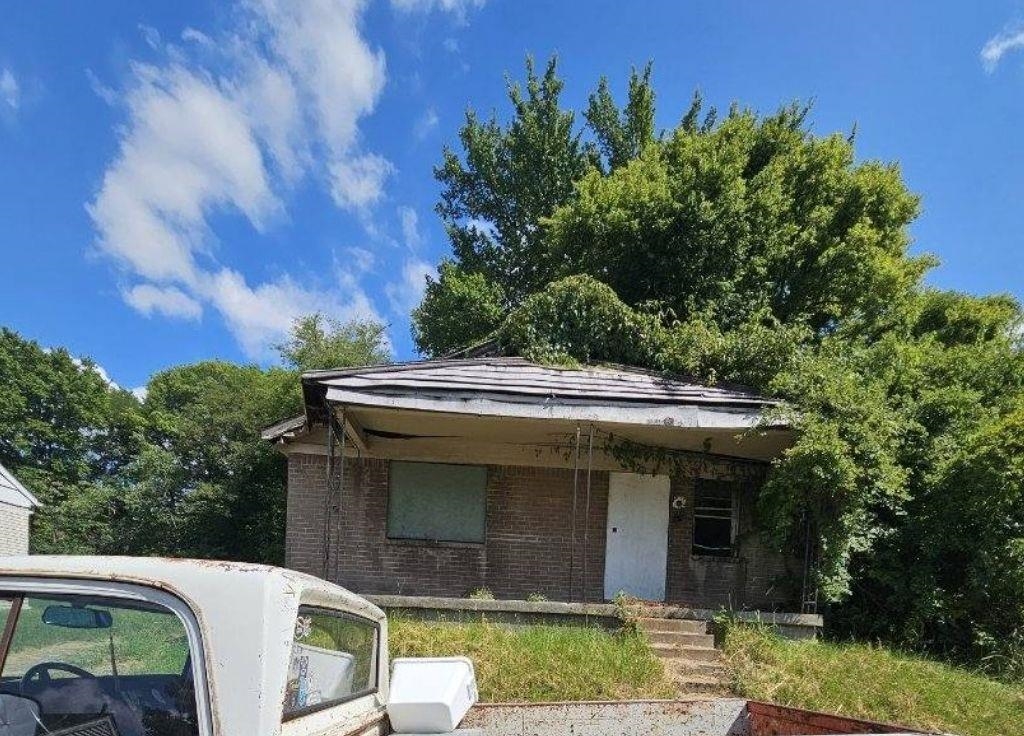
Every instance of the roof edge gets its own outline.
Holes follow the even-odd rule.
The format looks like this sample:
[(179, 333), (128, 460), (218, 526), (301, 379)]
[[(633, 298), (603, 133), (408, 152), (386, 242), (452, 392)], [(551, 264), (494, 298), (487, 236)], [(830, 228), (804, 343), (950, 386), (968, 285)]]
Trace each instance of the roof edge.
[(29, 503), (29, 508), (40, 508), (42, 504), (14, 475), (0, 463), (0, 481), (6, 481), (6, 484), (16, 492), (24, 497)]

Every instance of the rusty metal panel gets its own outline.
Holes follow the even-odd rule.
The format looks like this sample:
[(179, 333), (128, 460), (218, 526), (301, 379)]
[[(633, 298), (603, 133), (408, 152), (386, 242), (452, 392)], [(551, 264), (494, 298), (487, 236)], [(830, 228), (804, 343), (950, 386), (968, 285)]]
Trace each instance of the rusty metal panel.
[(822, 736), (836, 734), (919, 734), (928, 732), (893, 725), (805, 710), (756, 701), (751, 701), (746, 704), (751, 726), (750, 736), (799, 736), (811, 734)]
[(485, 704), (474, 707), (461, 725), (464, 729), (479, 729), (489, 736), (749, 736), (745, 700), (739, 699), (710, 699), (706, 700), (667, 701), (593, 702), (527, 704)]

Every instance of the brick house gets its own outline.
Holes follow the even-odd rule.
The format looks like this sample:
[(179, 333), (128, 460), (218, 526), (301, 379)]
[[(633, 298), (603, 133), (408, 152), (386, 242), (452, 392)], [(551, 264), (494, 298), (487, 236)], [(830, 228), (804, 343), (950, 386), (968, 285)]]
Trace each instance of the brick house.
[(29, 533), (30, 517), (40, 505), (32, 493), (11, 473), (2, 465), (0, 465), (0, 555), (20, 555), (29, 553)]
[(706, 386), (639, 370), (615, 367), (551, 368), (516, 358), (469, 358), (305, 373), (302, 378), (306, 414), (269, 427), (262, 435), (288, 456), (286, 566), (328, 578), (360, 593), (460, 597), (484, 587), (500, 598), (544, 597), (561, 601), (604, 601), (621, 591), (643, 598), (705, 608), (792, 609), (800, 594), (793, 584), (803, 573), (802, 562), (771, 550), (757, 530), (755, 500), (769, 461), (793, 442), (789, 428), (763, 422), (772, 401), (740, 388)]

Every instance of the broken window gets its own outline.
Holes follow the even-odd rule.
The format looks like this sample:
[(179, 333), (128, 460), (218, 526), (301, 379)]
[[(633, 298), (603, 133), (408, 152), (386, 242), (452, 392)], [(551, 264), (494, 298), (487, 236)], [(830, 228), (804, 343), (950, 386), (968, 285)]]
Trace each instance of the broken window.
[(388, 538), (479, 543), (484, 542), (487, 468), (482, 466), (394, 461), (390, 463), (387, 532)]
[(726, 557), (733, 556), (735, 552), (736, 524), (736, 510), (738, 498), (737, 485), (731, 482), (697, 479), (695, 490), (692, 553), (696, 555), (705, 555)]

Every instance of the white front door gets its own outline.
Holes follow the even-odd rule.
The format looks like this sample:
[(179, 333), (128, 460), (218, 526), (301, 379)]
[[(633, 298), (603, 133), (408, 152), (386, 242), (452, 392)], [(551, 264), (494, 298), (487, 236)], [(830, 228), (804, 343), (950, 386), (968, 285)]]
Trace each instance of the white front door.
[(665, 595), (670, 484), (669, 477), (664, 475), (644, 475), (614, 472), (610, 474), (607, 526), (604, 589), (606, 599), (610, 599), (620, 592), (646, 600), (664, 601)]

